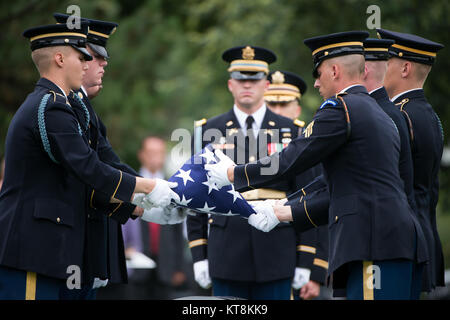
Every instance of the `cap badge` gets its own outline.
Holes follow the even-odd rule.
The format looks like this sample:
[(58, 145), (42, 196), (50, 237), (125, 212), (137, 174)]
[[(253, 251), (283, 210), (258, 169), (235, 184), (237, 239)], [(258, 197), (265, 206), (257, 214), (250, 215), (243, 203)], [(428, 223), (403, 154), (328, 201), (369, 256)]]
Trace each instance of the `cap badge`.
[(273, 74), (272, 75), (272, 83), (275, 84), (281, 84), (285, 82), (285, 78), (283, 74), (279, 71), (277, 71)]
[(253, 60), (255, 55), (254, 48), (253, 50), (250, 46), (246, 46), (243, 50), (242, 48), (242, 58), (246, 60)]

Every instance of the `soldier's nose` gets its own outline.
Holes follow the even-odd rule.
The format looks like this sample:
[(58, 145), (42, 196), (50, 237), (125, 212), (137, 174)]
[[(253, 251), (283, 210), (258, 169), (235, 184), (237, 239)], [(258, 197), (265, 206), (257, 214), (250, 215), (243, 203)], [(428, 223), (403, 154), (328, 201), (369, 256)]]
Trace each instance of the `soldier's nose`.
[(317, 78), (314, 83), (314, 88), (319, 88), (320, 86), (320, 82)]

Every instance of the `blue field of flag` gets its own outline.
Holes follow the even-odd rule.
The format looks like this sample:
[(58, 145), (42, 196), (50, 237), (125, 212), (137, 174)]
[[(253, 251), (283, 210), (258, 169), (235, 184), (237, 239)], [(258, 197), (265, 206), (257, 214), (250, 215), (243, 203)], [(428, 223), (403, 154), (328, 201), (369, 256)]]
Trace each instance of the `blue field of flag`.
[(237, 215), (247, 218), (255, 212), (249, 203), (244, 199), (240, 193), (235, 190), (233, 185), (225, 186), (220, 189), (213, 183), (209, 181), (204, 165), (214, 163), (218, 161), (211, 146), (209, 144), (200, 152), (192, 156), (168, 181), (177, 182), (178, 186), (172, 189), (180, 196), (181, 201), (176, 203), (177, 205), (191, 209), (195, 211), (208, 214)]

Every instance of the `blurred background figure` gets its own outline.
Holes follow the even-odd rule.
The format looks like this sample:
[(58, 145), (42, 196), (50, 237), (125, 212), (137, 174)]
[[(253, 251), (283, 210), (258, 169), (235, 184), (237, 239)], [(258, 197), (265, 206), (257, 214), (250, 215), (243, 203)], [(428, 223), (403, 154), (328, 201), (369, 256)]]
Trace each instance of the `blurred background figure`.
[[(185, 229), (185, 223), (170, 225), (161, 225), (140, 220), (143, 245), (143, 253), (149, 256), (156, 261), (157, 266), (155, 271), (149, 280), (154, 290), (152, 296), (157, 299), (173, 299), (193, 294), (192, 288), (195, 288), (193, 274), (191, 266), (192, 262), (188, 248)], [(148, 136), (142, 140), (141, 148), (138, 153), (138, 158), (141, 165), (139, 172), (143, 177), (166, 178), (168, 177), (165, 172), (167, 151), (166, 142), (161, 138), (154, 136)]]

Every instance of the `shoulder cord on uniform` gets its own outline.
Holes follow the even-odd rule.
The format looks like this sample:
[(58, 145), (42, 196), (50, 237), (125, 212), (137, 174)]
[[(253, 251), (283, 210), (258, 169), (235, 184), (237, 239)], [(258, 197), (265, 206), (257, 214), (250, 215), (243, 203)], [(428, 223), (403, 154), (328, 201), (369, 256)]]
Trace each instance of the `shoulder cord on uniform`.
[(338, 98), (342, 101), (345, 113), (347, 125), (347, 140), (350, 136), (351, 132), (351, 123), (350, 121), (348, 108), (346, 104), (344, 98), (339, 95), (337, 95), (337, 99)]
[(45, 110), (47, 103), (48, 100), (51, 95), (49, 92), (48, 94), (44, 95), (40, 103), (38, 110), (38, 125), (40, 134), (44, 149), (47, 153), (50, 158), (54, 163), (58, 164), (51, 151), (50, 145), (47, 134), (46, 130), (45, 121)]
[(86, 122), (84, 127), (84, 131), (87, 131), (89, 125), (90, 119), (90, 115), (88, 110), (86, 106), (82, 100), (78, 95), (74, 93), (73, 95), (80, 104), (83, 109), (83, 110), (85, 114), (85, 118)]
[(407, 97), (400, 102), (394, 105), (399, 106), (399, 109), (403, 114), (406, 120), (408, 127), (409, 134), (410, 138), (410, 145), (412, 151), (414, 147), (414, 132), (411, 119), (410, 119), (409, 115), (404, 108), (404, 105), (409, 102), (409, 99)]
[[(55, 94), (52, 90), (51, 93), (44, 95), (40, 103), (38, 110), (38, 125), (40, 134), (44, 149), (47, 153), (52, 161), (57, 164), (60, 164), (54, 157), (51, 151), (50, 144), (47, 134), (45, 122), (45, 110), (49, 97), (53, 94), (55, 101)], [(87, 121), (85, 126), (85, 130), (87, 130), (90, 118), (89, 113), (85, 105), (77, 95), (73, 95), (78, 98), (80, 103), (84, 110), (86, 119)], [(80, 125), (77, 120), (78, 132), (82, 137), (82, 131)], [(66, 104), (68, 108), (72, 109), (71, 105)]]
[(442, 141), (444, 142), (444, 132), (441, 121), (439, 117), (436, 112), (433, 111), (433, 113), (438, 123), (439, 129), (440, 127)]

